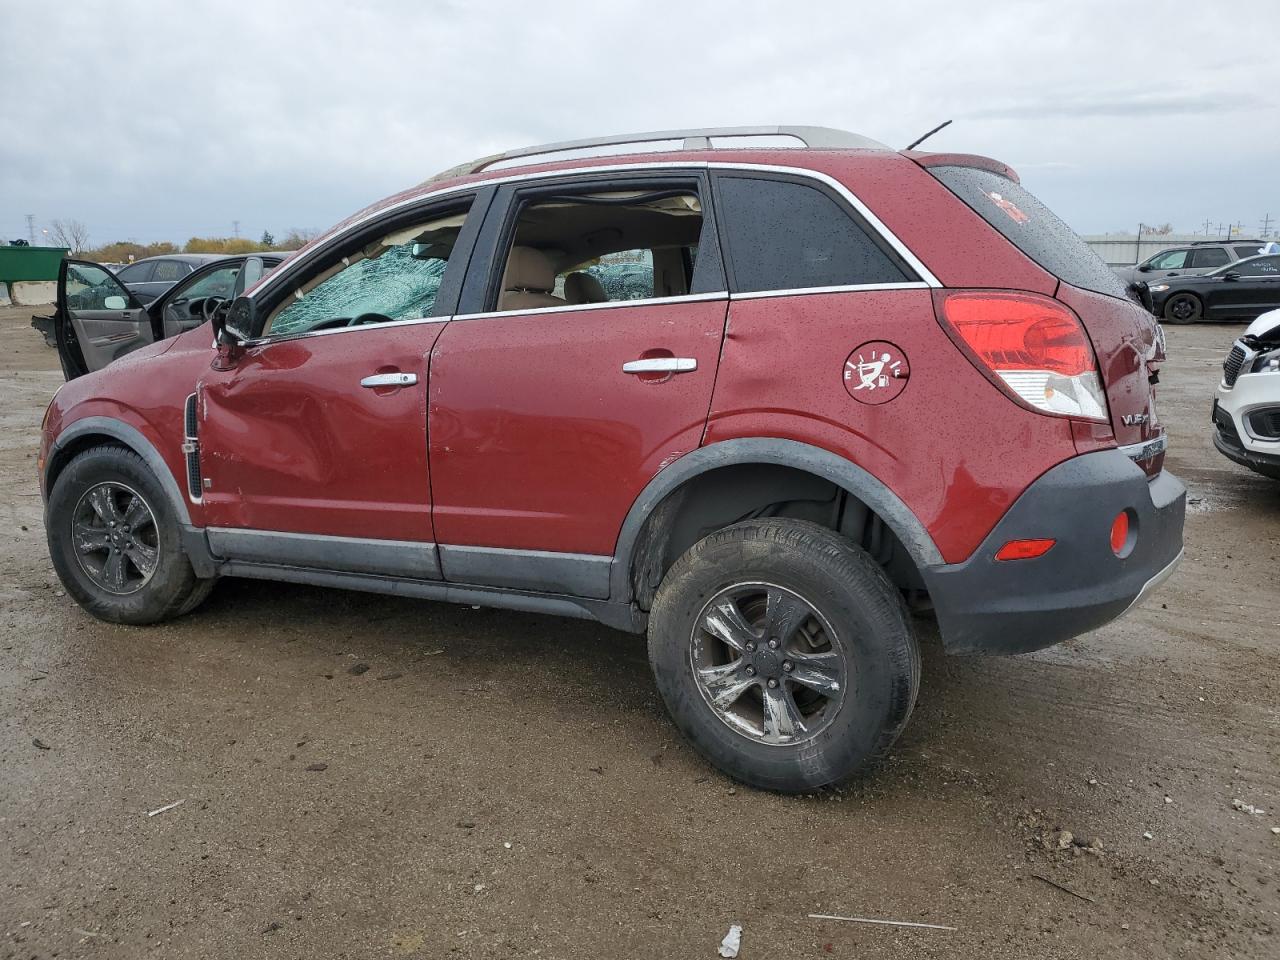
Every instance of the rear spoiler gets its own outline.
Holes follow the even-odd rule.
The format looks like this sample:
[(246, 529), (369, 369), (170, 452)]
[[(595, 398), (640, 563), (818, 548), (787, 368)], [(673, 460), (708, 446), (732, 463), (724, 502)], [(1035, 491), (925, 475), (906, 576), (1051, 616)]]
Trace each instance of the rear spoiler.
[(1018, 175), (1012, 168), (996, 160), (980, 155), (957, 153), (942, 153), (922, 151), (903, 151), (902, 155), (912, 160), (922, 167), (926, 168), (938, 166), (958, 166), (979, 168), (998, 174), (1016, 183), (1020, 182)]

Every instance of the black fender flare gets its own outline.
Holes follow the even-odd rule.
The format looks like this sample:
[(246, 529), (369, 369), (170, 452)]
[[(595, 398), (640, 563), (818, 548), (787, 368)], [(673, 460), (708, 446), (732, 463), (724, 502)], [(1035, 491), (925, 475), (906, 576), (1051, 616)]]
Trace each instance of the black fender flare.
[(615, 550), (611, 573), (610, 596), (615, 602), (632, 602), (631, 569), (638, 539), (652, 512), (671, 494), (692, 478), (721, 467), (744, 464), (769, 464), (796, 468), (830, 481), (858, 499), (882, 518), (902, 543), (920, 571), (943, 564), (943, 557), (923, 524), (898, 496), (875, 476), (844, 457), (807, 443), (779, 438), (740, 438), (715, 443), (690, 452), (662, 470), (646, 485), (631, 507), (622, 525)]
[[(185, 527), (190, 527), (191, 522), (186, 500), (167, 463), (156, 448), (138, 429), (123, 421), (110, 417), (92, 416), (77, 420), (64, 429), (53, 442), (53, 450), (60, 455), (77, 438), (89, 435), (110, 437), (140, 456), (155, 475), (168, 497), (179, 521)], [(46, 469), (47, 475), (53, 460), (52, 456)], [(44, 485), (47, 498), (49, 484)]]

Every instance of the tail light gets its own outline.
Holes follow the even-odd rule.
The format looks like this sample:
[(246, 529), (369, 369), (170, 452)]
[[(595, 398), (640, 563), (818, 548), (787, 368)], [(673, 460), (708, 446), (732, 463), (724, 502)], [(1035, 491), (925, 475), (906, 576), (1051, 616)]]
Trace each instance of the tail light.
[(1108, 422), (1106, 402), (1093, 348), (1079, 318), (1061, 302), (1035, 294), (994, 291), (938, 292), (939, 312), (944, 327), (979, 370), (1017, 401), (1037, 411), (1051, 415)]

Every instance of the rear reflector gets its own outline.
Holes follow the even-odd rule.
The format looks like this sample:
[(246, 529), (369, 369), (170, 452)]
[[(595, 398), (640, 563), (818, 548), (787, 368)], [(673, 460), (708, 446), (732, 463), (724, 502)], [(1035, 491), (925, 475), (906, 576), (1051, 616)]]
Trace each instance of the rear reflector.
[(995, 560), (1006, 561), (1035, 558), (1046, 554), (1056, 543), (1056, 539), (1024, 539), (1007, 541), (997, 552), (995, 556)]
[(997, 291), (960, 291), (939, 293), (939, 314), (945, 326), (976, 366), (1011, 397), (1036, 411), (1053, 415), (1108, 422), (1105, 400), (1092, 345), (1078, 317), (1061, 302), (1035, 294)]
[(1114, 518), (1110, 533), (1110, 543), (1112, 551), (1118, 556), (1122, 556), (1128, 546), (1130, 527), (1128, 510), (1123, 510)]

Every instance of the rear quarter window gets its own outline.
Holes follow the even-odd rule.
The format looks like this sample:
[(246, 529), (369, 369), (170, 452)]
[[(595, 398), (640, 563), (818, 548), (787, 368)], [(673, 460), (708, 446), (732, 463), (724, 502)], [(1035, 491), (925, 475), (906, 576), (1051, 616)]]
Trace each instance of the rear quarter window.
[(1126, 296), (1125, 286), (1101, 258), (1053, 212), (1020, 184), (992, 171), (962, 166), (939, 166), (926, 169), (1029, 258), (1067, 284), (1122, 299)]
[(787, 180), (724, 175), (716, 178), (736, 292), (758, 292), (900, 283), (916, 279), (857, 222), (852, 215), (830, 196), (815, 187)]

